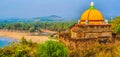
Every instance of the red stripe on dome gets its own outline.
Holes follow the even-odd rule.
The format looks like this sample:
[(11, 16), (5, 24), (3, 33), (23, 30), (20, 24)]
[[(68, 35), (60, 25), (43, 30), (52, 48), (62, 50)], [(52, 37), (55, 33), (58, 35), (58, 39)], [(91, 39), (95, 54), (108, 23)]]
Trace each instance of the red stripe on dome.
[(89, 10), (88, 15), (88, 21), (89, 19), (89, 18), (91, 10)]
[(85, 25), (81, 24), (77, 24), (75, 25), (76, 27), (81, 26), (111, 26), (111, 24), (91, 24), (87, 25), (83, 24)]
[[(88, 20), (89, 22), (93, 21), (92, 22), (104, 21), (105, 20)], [(81, 20), (80, 22), (85, 22), (85, 20)]]

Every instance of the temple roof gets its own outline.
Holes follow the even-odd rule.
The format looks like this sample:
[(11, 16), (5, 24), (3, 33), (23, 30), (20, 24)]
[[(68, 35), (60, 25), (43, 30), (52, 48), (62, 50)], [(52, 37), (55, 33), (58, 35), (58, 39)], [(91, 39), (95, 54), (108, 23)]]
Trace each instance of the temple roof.
[(90, 7), (90, 8), (85, 11), (82, 15), (80, 20), (80, 24), (85, 24), (85, 21), (88, 20), (89, 22), (89, 24), (103, 24), (104, 22), (104, 17), (102, 13), (96, 8), (95, 9), (94, 2), (91, 2)]

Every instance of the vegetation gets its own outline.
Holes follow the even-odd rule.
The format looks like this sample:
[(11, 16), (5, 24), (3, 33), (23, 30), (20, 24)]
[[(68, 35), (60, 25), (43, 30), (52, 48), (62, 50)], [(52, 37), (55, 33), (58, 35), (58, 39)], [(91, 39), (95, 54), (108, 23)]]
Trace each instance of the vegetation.
[(84, 48), (80, 48), (84, 50), (76, 50), (71, 52), (70, 57), (120, 57), (120, 46), (119, 45), (115, 45), (115, 47), (113, 44), (109, 45), (105, 45), (97, 44), (96, 46), (96, 43), (91, 46), (86, 45), (89, 47)]
[(112, 28), (115, 33), (120, 33), (120, 16), (117, 17), (113, 20), (111, 24), (112, 24)]
[(36, 56), (36, 52), (37, 44), (30, 41), (27, 41), (23, 38), (25, 37), (23, 37), (21, 42), (15, 42), (11, 43), (11, 45), (10, 46), (6, 46), (6, 47), (0, 49), (0, 57), (35, 57)]
[(0, 23), (0, 29), (11, 30), (11, 31), (14, 30), (26, 31), (33, 32), (41, 32), (40, 29), (46, 29), (54, 31), (63, 31), (71, 28), (76, 22), (77, 21), (71, 21), (67, 22), (41, 22), (27, 23), (22, 22), (18, 23)]
[(68, 48), (67, 48), (61, 43), (54, 41), (48, 41), (42, 44), (33, 43), (30, 39), (30, 41), (28, 41), (23, 37), (20, 42), (14, 42), (10, 44), (12, 45), (8, 46), (4, 47), (5, 48), (0, 48), (0, 57), (68, 57), (69, 56), (69, 52)]
[(95, 43), (91, 45), (92, 44), (85, 44), (84, 47), (78, 47), (81, 49), (72, 50), (68, 51), (70, 50), (62, 44), (62, 43), (54, 41), (48, 41), (42, 44), (38, 44), (34, 43), (31, 41), (27, 41), (23, 38), (25, 37), (23, 37), (21, 42), (11, 43), (11, 45), (9, 46), (3, 47), (5, 48), (0, 48), (0, 57), (120, 57), (120, 45), (118, 44), (101, 44)]
[(38, 57), (68, 57), (69, 56), (69, 52), (68, 48), (67, 48), (62, 44), (58, 42), (54, 41), (47, 41), (46, 43), (42, 44), (40, 44), (37, 51), (38, 55)]

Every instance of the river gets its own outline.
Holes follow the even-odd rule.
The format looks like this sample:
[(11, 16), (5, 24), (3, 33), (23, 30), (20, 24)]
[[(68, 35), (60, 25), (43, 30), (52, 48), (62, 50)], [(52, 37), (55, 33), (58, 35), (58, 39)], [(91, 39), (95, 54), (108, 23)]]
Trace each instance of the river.
[(12, 42), (16, 41), (12, 38), (4, 37), (0, 37), (0, 47), (2, 48), (6, 46), (9, 46), (11, 42)]

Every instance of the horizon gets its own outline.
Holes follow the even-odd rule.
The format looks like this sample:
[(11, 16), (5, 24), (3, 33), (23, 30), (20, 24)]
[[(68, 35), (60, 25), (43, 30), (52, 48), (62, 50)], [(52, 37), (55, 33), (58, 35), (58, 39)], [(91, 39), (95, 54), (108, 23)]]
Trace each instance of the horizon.
[(52, 15), (56, 15), (64, 18), (71, 19), (76, 19), (80, 18), (81, 14), (90, 7), (90, 2), (94, 1), (93, 2), (95, 3), (95, 7), (101, 11), (103, 13), (104, 17), (109, 17), (118, 16), (120, 15), (120, 11), (118, 10), (120, 10), (119, 6), (120, 8), (119, 4), (120, 5), (119, 3), (120, 1), (115, 0), (113, 1), (114, 0), (109, 0), (109, 4), (108, 5), (108, 1), (96, 0), (98, 1), (94, 0), (88, 0), (90, 1), (86, 0), (82, 1), (83, 0), (68, 1), (70, 0), (56, 0), (58, 1), (54, 0), (33, 0), (35, 1), (29, 0), (10, 0), (12, 1), (6, 0), (2, 0), (0, 3), (0, 9), (1, 7), (0, 13), (1, 11), (0, 18), (14, 18), (12, 17), (21, 18), (27, 18), (40, 17), (44, 17)]

